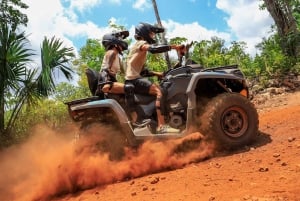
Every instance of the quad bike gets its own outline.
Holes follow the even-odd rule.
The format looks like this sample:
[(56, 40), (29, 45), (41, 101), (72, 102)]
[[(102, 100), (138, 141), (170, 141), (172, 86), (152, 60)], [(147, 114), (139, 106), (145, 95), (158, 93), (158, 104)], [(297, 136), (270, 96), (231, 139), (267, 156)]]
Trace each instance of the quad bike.
[[(171, 126), (180, 130), (180, 133), (166, 133), (160, 134), (156, 133), (157, 122), (156, 118), (155, 97), (150, 95), (134, 94), (114, 94), (108, 93), (99, 95), (95, 95), (97, 89), (98, 79), (98, 72), (88, 68), (86, 72), (90, 89), (93, 96), (86, 98), (67, 102), (68, 110), (71, 118), (76, 122), (80, 122), (83, 130), (91, 124), (113, 124), (114, 127), (119, 129), (125, 140), (128, 146), (135, 147), (144, 141), (148, 139), (182, 138), (193, 132), (199, 131), (208, 139), (213, 140), (220, 148), (233, 149), (250, 144), (256, 137), (258, 133), (258, 115), (256, 109), (249, 99), (249, 90), (244, 75), (239, 69), (237, 65), (224, 66), (212, 68), (204, 68), (193, 62), (182, 62), (184, 54), (179, 57), (179, 63), (173, 68), (166, 71), (159, 84), (162, 90), (163, 94), (161, 105), (161, 111), (165, 118), (165, 122)], [(129, 104), (127, 99), (132, 99), (134, 103)], [(131, 115), (136, 112), (136, 119)]]

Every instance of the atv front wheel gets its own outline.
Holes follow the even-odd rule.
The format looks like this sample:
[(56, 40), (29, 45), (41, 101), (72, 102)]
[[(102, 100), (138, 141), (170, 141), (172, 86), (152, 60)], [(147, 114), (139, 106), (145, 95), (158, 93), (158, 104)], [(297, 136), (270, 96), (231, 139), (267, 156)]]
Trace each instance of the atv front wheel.
[(249, 144), (257, 137), (258, 133), (258, 116), (257, 111), (252, 103), (245, 97), (237, 93), (223, 93), (213, 98), (206, 106), (203, 113), (200, 118), (200, 132), (205, 135), (207, 139), (211, 139), (215, 141), (218, 148), (232, 149), (240, 147)]

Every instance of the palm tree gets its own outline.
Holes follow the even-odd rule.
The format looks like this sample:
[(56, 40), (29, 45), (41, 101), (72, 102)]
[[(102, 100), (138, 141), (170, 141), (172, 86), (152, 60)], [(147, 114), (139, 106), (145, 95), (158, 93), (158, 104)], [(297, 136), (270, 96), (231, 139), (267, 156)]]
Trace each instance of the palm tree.
[(0, 34), (0, 133), (4, 133), (5, 129), (4, 123), (5, 119), (4, 120), (5, 107), (8, 107), (7, 102), (7, 95), (16, 91), (19, 91), (26, 76), (26, 64), (30, 61), (30, 57), (33, 55), (32, 50), (27, 48), (28, 42), (23, 32), (18, 34), (13, 31), (7, 23), (0, 23)]
[(54, 80), (55, 72), (62, 72), (65, 77), (69, 80), (71, 80), (73, 71), (69, 65), (68, 66), (70, 58), (74, 57), (73, 48), (68, 48), (61, 46), (64, 44), (60, 40), (53, 37), (49, 40), (45, 37), (42, 44), (41, 51), (41, 58), (42, 70), (40, 75), (37, 81), (39, 93), (44, 96), (49, 96), (51, 92), (53, 92), (55, 88), (55, 84)]
[(42, 68), (39, 74), (37, 69), (28, 69), (27, 67), (31, 60), (32, 55), (34, 55), (32, 50), (28, 48), (28, 41), (24, 33), (17, 34), (7, 23), (1, 23), (0, 32), (0, 134), (8, 136), (14, 125), (15, 121), (25, 104), (30, 105), (40, 98), (48, 96), (55, 89), (54, 72), (62, 72), (67, 79), (72, 79), (72, 70), (68, 63), (73, 55), (73, 48), (62, 47), (62, 42), (58, 39), (53, 38), (49, 41), (46, 37), (42, 42), (41, 52)]

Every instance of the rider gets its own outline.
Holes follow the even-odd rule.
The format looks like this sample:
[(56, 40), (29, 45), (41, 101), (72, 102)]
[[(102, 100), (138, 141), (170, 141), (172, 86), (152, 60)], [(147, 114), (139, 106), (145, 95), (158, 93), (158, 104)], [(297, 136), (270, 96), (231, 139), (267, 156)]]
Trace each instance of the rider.
[(122, 40), (129, 36), (129, 32), (127, 31), (122, 31), (120, 32), (105, 34), (102, 39), (102, 45), (106, 48), (106, 52), (103, 59), (100, 71), (99, 86), (103, 93), (107, 93), (108, 92), (112, 93), (123, 94), (124, 92), (124, 84), (122, 83), (117, 82), (117, 80), (116, 76), (119, 71), (124, 71), (121, 59), (118, 55), (122, 55), (122, 51), (123, 51), (128, 49), (128, 45), (124, 40)]
[[(172, 49), (179, 51), (183, 50), (183, 45), (153, 45), (156, 43), (155, 38), (156, 33), (163, 33), (165, 29), (146, 23), (139, 23), (135, 28), (135, 38), (137, 41), (132, 47), (127, 58), (127, 64), (125, 76), (125, 85), (129, 83), (133, 84), (135, 89), (133, 89), (135, 93), (150, 94), (156, 96), (156, 106), (158, 125), (157, 129), (157, 133), (179, 132), (179, 130), (171, 127), (169, 125), (165, 125), (164, 116), (161, 114), (160, 105), (162, 94), (161, 90), (158, 85), (154, 84), (140, 75), (145, 72), (145, 65), (147, 56), (147, 52), (154, 53), (160, 53), (169, 51)], [(150, 72), (151, 75), (155, 75), (161, 78), (164, 74), (160, 72)], [(127, 92), (126, 86), (125, 89), (125, 93), (132, 93), (131, 91)]]

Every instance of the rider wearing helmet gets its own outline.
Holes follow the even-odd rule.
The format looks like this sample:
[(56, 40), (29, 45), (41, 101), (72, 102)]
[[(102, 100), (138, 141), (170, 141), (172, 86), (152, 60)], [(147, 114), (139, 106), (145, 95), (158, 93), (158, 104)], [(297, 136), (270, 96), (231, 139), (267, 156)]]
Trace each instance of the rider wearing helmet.
[(183, 48), (182, 45), (155, 45), (155, 35), (158, 33), (163, 33), (165, 29), (146, 23), (139, 23), (135, 28), (135, 38), (137, 41), (131, 49), (127, 58), (127, 66), (125, 76), (125, 94), (126, 92), (126, 84), (130, 84), (134, 85), (134, 93), (151, 94), (156, 96), (156, 106), (158, 125), (157, 129), (157, 133), (179, 132), (179, 130), (171, 127), (165, 124), (164, 120), (164, 116), (161, 114), (160, 105), (162, 93), (159, 87), (155, 84), (151, 82), (143, 77), (143, 73), (146, 71), (148, 76), (154, 75), (159, 77), (163, 77), (163, 73), (159, 72), (150, 72), (145, 69), (145, 65), (147, 56), (147, 52), (154, 53), (160, 53), (170, 51), (172, 48), (178, 51), (182, 51)]
[(129, 35), (129, 31), (123, 31), (121, 32), (105, 34), (102, 39), (102, 45), (106, 48), (106, 52), (103, 59), (100, 71), (99, 85), (102, 92), (107, 93), (107, 92), (114, 93), (124, 93), (124, 87), (122, 83), (117, 83), (117, 81), (116, 76), (119, 71), (123, 71), (123, 66), (120, 58), (119, 55), (122, 55), (122, 51), (127, 50), (128, 48), (128, 44), (122, 39), (124, 39)]

